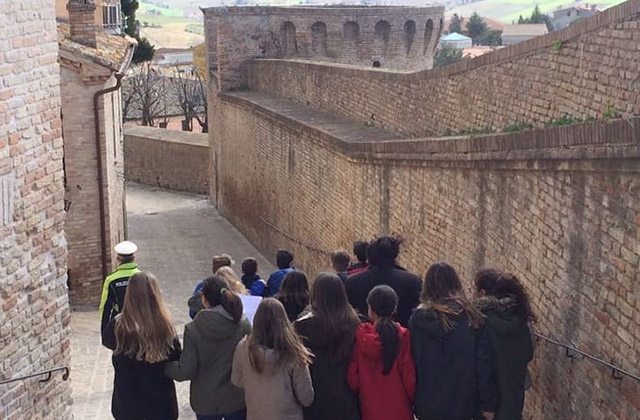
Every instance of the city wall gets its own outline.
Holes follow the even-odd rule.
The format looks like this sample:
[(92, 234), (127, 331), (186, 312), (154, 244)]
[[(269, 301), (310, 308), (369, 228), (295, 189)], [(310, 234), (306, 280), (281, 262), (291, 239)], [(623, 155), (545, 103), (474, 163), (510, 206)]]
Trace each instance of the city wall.
[[(66, 242), (64, 232), (63, 146), (60, 115), (60, 81), (54, 3), (49, 0), (18, 1), (3, 1), (0, 16), (0, 175), (0, 381), (21, 377), (56, 367), (69, 365), (69, 327), (70, 319), (67, 290)], [(37, 377), (0, 386), (0, 419), (33, 420), (48, 418), (71, 419), (69, 382), (63, 381), (61, 372), (55, 372), (48, 382), (41, 383)]]
[[(539, 319), (534, 328), (539, 332), (575, 346), (637, 374), (640, 349), (640, 311), (638, 269), (640, 262), (640, 119), (633, 117), (640, 112), (638, 29), (640, 1), (633, 0), (558, 32), (443, 69), (408, 74), (296, 60), (255, 60), (248, 64), (248, 92), (226, 92), (223, 72), (213, 73), (210, 100), (212, 165), (210, 195), (222, 213), (265, 253), (272, 255), (279, 248), (291, 249), (296, 255), (296, 265), (312, 275), (330, 267), (328, 252), (339, 247), (349, 248), (354, 239), (370, 239), (380, 233), (396, 233), (406, 238), (400, 263), (423, 275), (430, 263), (443, 259), (456, 266), (468, 287), (474, 271), (485, 265), (515, 271), (530, 290)], [(526, 419), (636, 419), (640, 408), (640, 385), (629, 379), (612, 379), (611, 371), (577, 357), (567, 358), (563, 349), (540, 342), (532, 368), (534, 387), (527, 394)], [(506, 134), (438, 138), (442, 133), (485, 128), (500, 129), (515, 122), (540, 125), (562, 116), (602, 118), (620, 111), (627, 119)]]
[(313, 62), (278, 60), (254, 60), (249, 66), (249, 89), (290, 98), (301, 103), (334, 111), (360, 122), (396, 131), (410, 137), (437, 135), (469, 129), (501, 129), (509, 124), (518, 123), (540, 124), (567, 115), (575, 117), (601, 117), (609, 107), (627, 115), (640, 115), (640, 70), (637, 46), (640, 42), (640, 1), (632, 0), (590, 18), (584, 19), (564, 30), (551, 33), (477, 58), (439, 69), (406, 74), (396, 72), (331, 66)]
[(210, 168), (209, 157), (209, 144), (207, 134), (174, 131), (149, 127), (125, 127), (125, 176), (126, 180), (159, 187), (202, 194), (208, 193)]

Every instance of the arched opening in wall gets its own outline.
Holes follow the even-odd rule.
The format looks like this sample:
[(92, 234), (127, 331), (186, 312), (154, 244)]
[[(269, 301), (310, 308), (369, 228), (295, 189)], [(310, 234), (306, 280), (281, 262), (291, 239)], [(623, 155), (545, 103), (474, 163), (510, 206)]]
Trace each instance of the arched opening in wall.
[[(444, 27), (444, 20), (445, 19), (441, 18), (437, 37), (434, 43), (434, 45), (437, 45), (439, 41), (443, 31)], [(435, 47), (434, 48), (435, 50)]]
[(431, 43), (433, 37), (434, 25), (432, 20), (428, 19), (426, 23), (425, 30), (424, 47), (424, 51), (425, 55), (429, 50), (429, 47)]
[(391, 30), (390, 25), (387, 21), (381, 20), (376, 23), (374, 30), (374, 38), (373, 59), (378, 62), (382, 63), (382, 58), (386, 56), (390, 35)]
[(359, 40), (360, 30), (358, 23), (352, 21), (346, 22), (343, 27), (343, 37), (344, 41), (356, 42)]
[(414, 41), (416, 29), (416, 23), (412, 20), (408, 20), (404, 25), (404, 44), (406, 48), (407, 55), (410, 53), (412, 45)]
[(321, 22), (315, 22), (311, 27), (311, 43), (312, 55), (316, 57), (323, 57), (327, 56), (327, 27), (325, 23)]
[(281, 31), (282, 45), (283, 53), (285, 57), (295, 56), (299, 52), (297, 51), (296, 28), (292, 22), (288, 21), (282, 24)]

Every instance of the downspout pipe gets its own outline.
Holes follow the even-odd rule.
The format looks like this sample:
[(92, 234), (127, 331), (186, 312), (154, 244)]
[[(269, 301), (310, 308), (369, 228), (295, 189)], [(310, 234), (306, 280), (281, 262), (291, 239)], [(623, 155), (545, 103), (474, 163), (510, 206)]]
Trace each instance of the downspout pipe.
[(103, 166), (102, 149), (100, 130), (100, 113), (99, 100), (102, 96), (116, 91), (120, 89), (124, 75), (123, 73), (115, 73), (116, 82), (115, 86), (97, 91), (94, 95), (93, 99), (94, 111), (94, 119), (95, 139), (98, 168), (98, 181), (99, 203), (100, 223), (101, 245), (102, 273), (103, 280), (109, 274), (108, 265), (108, 252), (106, 225), (105, 200)]

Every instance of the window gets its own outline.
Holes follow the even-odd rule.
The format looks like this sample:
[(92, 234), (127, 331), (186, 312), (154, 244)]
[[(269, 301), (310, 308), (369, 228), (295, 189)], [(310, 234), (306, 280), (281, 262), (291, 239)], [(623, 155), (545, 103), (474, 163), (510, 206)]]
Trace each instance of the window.
[(103, 28), (120, 28), (120, 5), (103, 5), (102, 10)]

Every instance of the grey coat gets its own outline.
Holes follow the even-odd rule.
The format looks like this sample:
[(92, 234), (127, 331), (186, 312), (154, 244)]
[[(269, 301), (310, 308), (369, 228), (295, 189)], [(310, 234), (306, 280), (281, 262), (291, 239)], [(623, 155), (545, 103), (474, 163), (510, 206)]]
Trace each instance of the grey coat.
[(168, 363), (165, 369), (165, 374), (178, 381), (191, 380), (190, 389), (190, 401), (192, 409), (199, 415), (223, 415), (245, 409), (243, 391), (231, 384), (231, 372), (234, 350), (239, 341), (251, 331), (251, 327), (247, 319), (243, 317), (239, 324), (234, 323), (230, 315), (220, 306), (212, 308), (200, 311), (192, 322), (188, 323), (185, 327), (184, 338), (184, 349), (179, 361)]
[(301, 367), (295, 366), (277, 366), (277, 354), (272, 349), (263, 349), (264, 373), (258, 373), (252, 366), (249, 359), (247, 340), (246, 338), (239, 343), (234, 356), (232, 375), (231, 379), (233, 384), (244, 389), (247, 412), (247, 420), (303, 420), (303, 408), (312, 405), (314, 393), (308, 366)]

